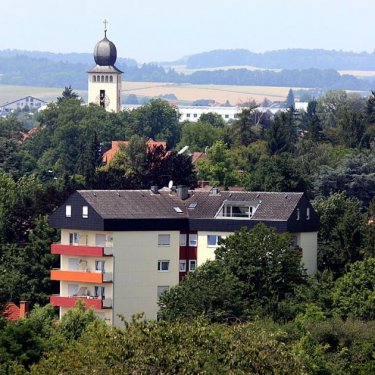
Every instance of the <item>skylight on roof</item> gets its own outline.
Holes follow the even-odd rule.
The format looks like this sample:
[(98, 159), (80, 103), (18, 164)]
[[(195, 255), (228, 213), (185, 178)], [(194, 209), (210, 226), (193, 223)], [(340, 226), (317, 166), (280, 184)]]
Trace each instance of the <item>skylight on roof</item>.
[(172, 208), (178, 213), (182, 213), (183, 212), (180, 207), (176, 207), (178, 206)]
[(196, 208), (196, 207), (198, 203), (196, 202), (191, 202), (188, 207), (188, 209), (192, 209)]

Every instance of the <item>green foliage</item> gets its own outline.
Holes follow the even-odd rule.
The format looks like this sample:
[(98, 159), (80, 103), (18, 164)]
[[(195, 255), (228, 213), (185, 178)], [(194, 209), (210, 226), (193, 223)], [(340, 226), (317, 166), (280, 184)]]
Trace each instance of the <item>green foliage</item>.
[(344, 318), (351, 317), (367, 320), (375, 320), (375, 258), (371, 258), (357, 262), (351, 265), (349, 271), (339, 279), (336, 282), (333, 292), (333, 303), (334, 311)]
[(363, 258), (363, 247), (365, 244), (365, 231), (366, 219), (365, 215), (361, 214), (359, 201), (356, 199), (351, 199), (346, 197), (345, 193), (335, 193), (326, 199), (318, 198), (312, 203), (320, 218), (321, 227), (318, 238), (318, 268), (321, 270), (331, 270), (335, 276), (341, 276), (347, 269), (348, 265)]
[(221, 141), (216, 141), (213, 145), (207, 152), (208, 158), (207, 160), (198, 160), (196, 167), (197, 171), (197, 176), (199, 180), (209, 181), (213, 185), (226, 187), (235, 185), (239, 179), (238, 175), (235, 170), (228, 147)]
[(299, 192), (308, 190), (308, 182), (302, 172), (301, 169), (300, 163), (287, 153), (279, 155), (273, 155), (272, 157), (264, 159), (258, 162), (255, 167), (255, 170), (249, 173), (244, 179), (244, 183), (247, 190), (254, 191), (295, 191)]
[(160, 141), (166, 141), (169, 147), (174, 147), (178, 141), (180, 134), (179, 115), (176, 109), (167, 102), (160, 99), (152, 99), (150, 103), (136, 109), (131, 112), (131, 127), (135, 133), (144, 137)]
[(139, 322), (135, 321), (126, 325), (126, 329), (91, 329), (84, 335), (80, 341), (73, 343), (64, 351), (59, 353), (55, 352), (49, 354), (47, 358), (32, 368), (32, 374), (57, 374), (67, 370), (71, 373), (79, 374), (96, 372), (109, 374), (132, 373), (168, 373), (172, 374), (209, 373), (221, 374), (232, 373), (277, 373), (300, 374), (300, 362), (290, 351), (283, 332), (277, 328), (248, 323), (243, 325), (227, 326), (209, 323), (201, 319), (196, 319), (189, 322)]
[(285, 105), (286, 108), (290, 108), (294, 109), (295, 107), (295, 101), (294, 94), (292, 89), (290, 89), (287, 96), (286, 100)]
[(182, 125), (181, 135), (181, 139), (177, 148), (181, 148), (188, 145), (191, 152), (200, 151), (204, 151), (207, 147), (211, 147), (215, 142), (223, 139), (223, 128), (212, 125), (210, 123), (200, 120), (194, 123), (192, 122), (184, 122)]
[(272, 122), (269, 131), (268, 129), (267, 139), (269, 151), (271, 155), (284, 153), (293, 151), (297, 138), (296, 129), (294, 121), (294, 110), (289, 108), (288, 112), (282, 112), (279, 114), (277, 114)]
[(74, 340), (78, 339), (91, 323), (98, 319), (95, 315), (93, 309), (86, 309), (82, 301), (78, 301), (74, 308), (69, 309), (68, 312), (64, 314), (59, 324), (58, 328), (58, 332), (65, 337), (66, 340)]
[(222, 116), (219, 114), (212, 112), (207, 112), (209, 113), (204, 113), (199, 117), (199, 121), (210, 124), (211, 125), (216, 128), (225, 128), (226, 124)]
[(199, 268), (180, 284), (160, 297), (160, 318), (172, 320), (180, 316), (187, 317), (203, 315), (214, 321), (241, 319), (257, 316), (258, 314), (269, 315), (276, 313), (278, 302), (293, 294), (297, 286), (306, 282), (305, 276), (301, 266), (300, 257), (290, 246), (291, 237), (287, 234), (277, 235), (274, 229), (259, 223), (253, 230), (243, 229), (223, 240), (221, 245), (216, 251), (216, 259)]

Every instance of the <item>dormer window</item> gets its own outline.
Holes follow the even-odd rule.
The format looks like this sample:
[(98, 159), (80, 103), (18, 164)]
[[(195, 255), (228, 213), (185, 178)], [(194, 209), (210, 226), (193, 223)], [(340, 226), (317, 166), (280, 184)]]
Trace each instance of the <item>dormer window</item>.
[(88, 218), (88, 206), (83, 206), (82, 209), (82, 217), (84, 218)]
[(254, 214), (260, 203), (260, 201), (224, 201), (223, 205), (216, 216), (218, 218), (225, 218), (246, 219), (250, 219)]

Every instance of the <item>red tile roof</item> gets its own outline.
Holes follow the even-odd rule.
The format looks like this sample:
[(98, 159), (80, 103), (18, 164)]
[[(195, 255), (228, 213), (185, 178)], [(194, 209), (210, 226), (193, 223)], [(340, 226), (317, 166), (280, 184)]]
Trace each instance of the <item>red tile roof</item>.
[[(104, 153), (102, 159), (103, 163), (109, 163), (120, 149), (121, 146), (125, 146), (128, 145), (129, 141), (112, 141), (112, 145), (111, 149), (110, 149)], [(146, 142), (146, 143), (148, 151), (150, 151), (159, 146), (166, 148), (167, 146), (166, 142), (162, 141), (156, 141), (150, 140)]]

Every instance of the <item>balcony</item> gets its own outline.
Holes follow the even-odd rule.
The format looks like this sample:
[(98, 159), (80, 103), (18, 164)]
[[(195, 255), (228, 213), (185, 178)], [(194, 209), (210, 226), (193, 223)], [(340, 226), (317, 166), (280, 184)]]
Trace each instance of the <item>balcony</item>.
[(63, 307), (70, 308), (74, 307), (77, 301), (81, 301), (85, 304), (86, 308), (94, 308), (95, 310), (110, 309), (112, 308), (112, 299), (103, 299), (95, 297), (79, 296), (75, 296), (63, 297), (59, 295), (52, 295), (50, 298), (50, 304), (59, 307)]
[(108, 272), (87, 272), (81, 271), (63, 270), (57, 269), (55, 270), (51, 270), (51, 280), (60, 281), (70, 281), (88, 283), (94, 283), (98, 284), (105, 283), (113, 281), (113, 274)]
[(113, 256), (112, 247), (89, 246), (79, 245), (73, 245), (51, 244), (51, 254), (67, 255), (82, 256), (102, 257), (107, 256)]

